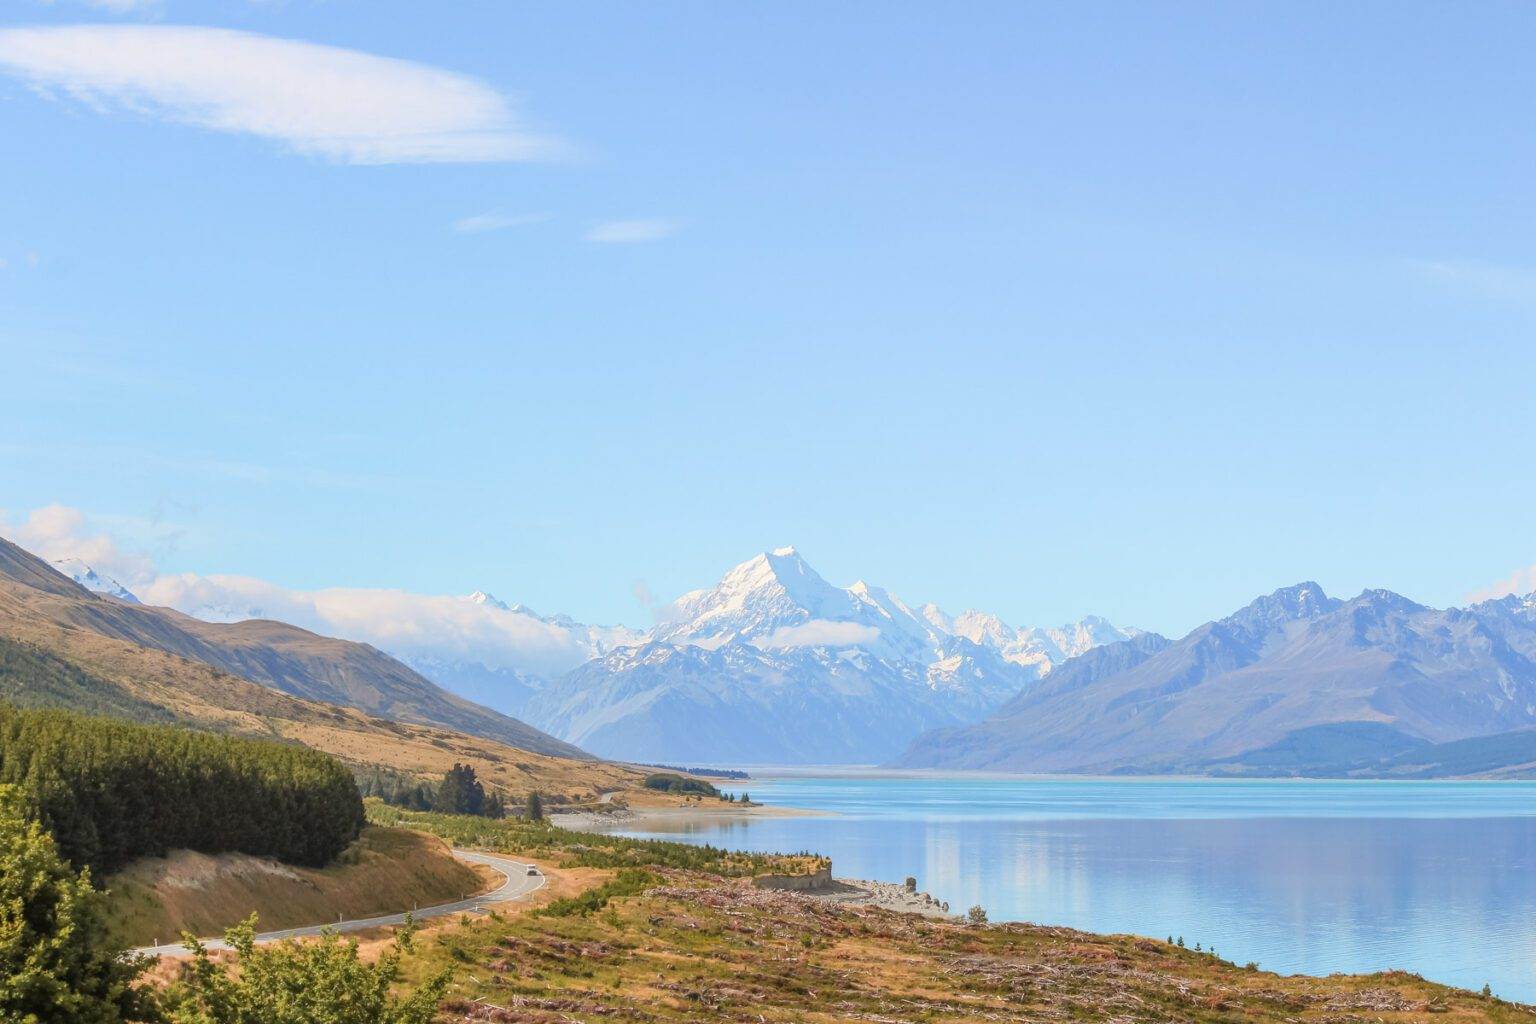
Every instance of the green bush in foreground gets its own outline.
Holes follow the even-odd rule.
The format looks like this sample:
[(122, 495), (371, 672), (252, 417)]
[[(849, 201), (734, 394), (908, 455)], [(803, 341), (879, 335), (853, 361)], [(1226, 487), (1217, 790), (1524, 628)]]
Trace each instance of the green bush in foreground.
[(637, 869), (622, 869), (617, 877), (574, 896), (558, 900), (536, 911), (535, 916), (556, 917), (585, 916), (604, 909), (612, 898), (637, 895), (652, 886), (660, 883), (661, 879), (652, 873)]
[(257, 948), (254, 941), (256, 919), (254, 915), (225, 935), (237, 956), (237, 968), (234, 972), (212, 962), (206, 949), (189, 936), (185, 938), (194, 955), (183, 980), (168, 993), (167, 1002), (173, 1024), (431, 1024), (450, 978), (446, 971), (433, 976), (404, 998), (391, 992), (399, 973), (401, 956), (411, 945), (410, 926), (397, 935), (393, 948), (373, 964), (360, 960), (356, 941), (344, 941), (332, 932), (311, 943), (281, 942)]
[(102, 912), (104, 894), (92, 889), (88, 870), (72, 871), (61, 858), (51, 837), (27, 816), (21, 794), (12, 787), (0, 786), (0, 1022), (30, 1024), (115, 1024), (156, 1019), (152, 1001), (133, 986), (148, 965), (147, 959), (124, 956), (108, 939)]

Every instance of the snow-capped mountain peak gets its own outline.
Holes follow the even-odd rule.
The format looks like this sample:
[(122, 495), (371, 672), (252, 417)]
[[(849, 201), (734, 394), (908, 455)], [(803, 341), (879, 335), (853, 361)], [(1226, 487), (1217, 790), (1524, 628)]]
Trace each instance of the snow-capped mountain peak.
[(933, 603), (925, 603), (919, 610), (922, 618), (934, 628), (946, 634), (954, 634), (954, 620), (937, 605)]
[(767, 650), (806, 647), (860, 650), (876, 658), (931, 667), (957, 657), (978, 657), (983, 649), (1013, 669), (1023, 669), (1019, 684), (1046, 675), (1054, 665), (1099, 644), (1126, 639), (1137, 631), (1119, 629), (1094, 616), (1056, 629), (1015, 629), (997, 616), (971, 609), (952, 618), (934, 603), (912, 607), (883, 588), (861, 580), (846, 588), (831, 585), (792, 547), (780, 547), (736, 565), (713, 587), (690, 592), (673, 604), (669, 617), (651, 634), (655, 639), (716, 650), (736, 640)]
[(107, 595), (132, 604), (141, 603), (135, 595), (115, 579), (99, 573), (81, 559), (70, 557), (56, 560), (52, 563), (55, 569), (69, 577), (78, 584), (96, 593)]
[(953, 619), (934, 604), (911, 606), (883, 588), (861, 580), (843, 588), (826, 582), (793, 547), (780, 547), (733, 566), (716, 585), (684, 594), (642, 645), (611, 651), (539, 691), (526, 708), (529, 720), (598, 754), (634, 760), (684, 758), (864, 763), (882, 760), (914, 722), (947, 725), (973, 721), (1017, 695), (1083, 644), (1124, 638), (1114, 628), (1091, 619), (1056, 630), (1016, 630), (994, 615), (971, 611)]
[(951, 631), (954, 635), (961, 636), (983, 645), (996, 646), (1013, 642), (1017, 637), (1018, 632), (997, 616), (969, 608), (953, 618)]
[(491, 607), (505, 611), (527, 611), (520, 606), (515, 609), (500, 600), (493, 595), (481, 590), (476, 590), (465, 599), (471, 603)]
[(828, 583), (791, 547), (783, 547), (758, 555), (730, 569), (715, 587), (691, 592), (674, 602), (667, 620), (656, 628), (656, 637), (676, 642), (703, 642), (714, 645), (734, 636), (747, 639), (784, 627), (799, 625), (815, 619), (848, 620), (853, 603), (849, 593)]

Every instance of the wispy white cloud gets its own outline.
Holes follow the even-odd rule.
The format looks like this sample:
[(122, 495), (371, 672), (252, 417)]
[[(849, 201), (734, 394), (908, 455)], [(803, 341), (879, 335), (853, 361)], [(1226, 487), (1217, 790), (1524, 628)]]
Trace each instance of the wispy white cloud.
[(615, 244), (641, 243), (664, 239), (676, 233), (680, 227), (676, 221), (660, 218), (605, 221), (592, 226), (585, 235), (587, 241)]
[(1523, 303), (1536, 301), (1536, 267), (1499, 264), (1481, 261), (1437, 261), (1415, 260), (1408, 265), (1420, 276), (1442, 287), (1476, 297), (1506, 302)]
[(160, 10), (163, 6), (162, 0), (84, 0), (85, 6), (117, 14), (125, 14), (144, 11), (155, 12)]
[(1468, 604), (1512, 595), (1525, 595), (1536, 591), (1536, 564), (1516, 571), (1506, 578), (1474, 591), (1467, 595)]
[(365, 642), (400, 656), (426, 656), (447, 660), (470, 659), (494, 667), (553, 675), (573, 668), (590, 656), (584, 637), (536, 617), (455, 596), (417, 594), (397, 589), (359, 588), (292, 589), (250, 576), (179, 573), (160, 575), (131, 589), (144, 603), (170, 607), (209, 621), (235, 621), (253, 618), (277, 619), (324, 634)]
[(880, 637), (879, 630), (874, 627), (856, 623), (817, 619), (797, 625), (779, 627), (768, 636), (756, 642), (756, 646), (766, 650), (789, 649), (818, 646), (843, 647), (872, 643)]
[(452, 227), (455, 232), (468, 234), (495, 231), (545, 222), (549, 219), (549, 215), (544, 213), (509, 215), (494, 213), (484, 213), (461, 218), (452, 222)]
[(557, 156), (564, 147), (559, 140), (526, 130), (503, 95), (477, 79), (421, 64), (340, 48), (237, 31), (199, 27), (131, 25), (80, 25), (0, 29), (0, 69), (24, 80), (42, 95), (71, 99), (102, 112), (126, 112), (222, 132), (248, 134), (278, 141), (295, 152), (353, 164), (522, 161)]
[[(163, 9), (165, 0), (74, 0), (75, 3), (112, 14), (125, 15), (138, 13), (159, 14)], [(43, 0), (43, 6), (54, 6), (58, 0)]]
[(94, 523), (79, 509), (56, 504), (35, 509), (16, 522), (0, 511), (0, 535), (49, 561), (78, 557), (100, 572), (117, 580), (131, 589), (151, 582), (156, 576), (154, 563), (148, 555), (127, 549), (110, 534)]
[(23, 266), (29, 269), (36, 269), (42, 265), (42, 257), (37, 251), (27, 251), (21, 254), (19, 263), (14, 264), (9, 257), (0, 256), (0, 270), (10, 269), (13, 265), (19, 267)]

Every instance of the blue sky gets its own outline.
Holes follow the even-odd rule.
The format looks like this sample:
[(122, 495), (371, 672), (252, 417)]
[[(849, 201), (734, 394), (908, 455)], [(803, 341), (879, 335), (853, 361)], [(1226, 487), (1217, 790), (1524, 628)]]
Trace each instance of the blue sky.
[[(128, 48), (111, 34), (0, 35), (0, 350), (8, 379), (0, 409), (0, 503), (13, 523), (40, 505), (66, 504), (170, 571), (246, 573), (293, 587), (385, 586), (438, 594), (480, 589), (587, 620), (647, 623), (635, 584), (665, 599), (706, 583), (753, 552), (792, 542), (834, 583), (865, 577), (904, 597), (1041, 625), (1089, 613), (1176, 633), (1276, 587), (1312, 577), (1334, 593), (1381, 585), (1442, 605), (1535, 563), (1532, 391), (1536, 375), (1536, 144), (1528, 97), (1536, 93), (1536, 10), (1520, 4), (726, 4), (112, 3), (7, 4), (3, 27), (144, 26)], [(349, 106), (329, 93), (329, 61), (358, 59), (365, 98)], [(339, 48), (296, 59), (272, 38)], [(413, 116), (454, 122), (424, 141)]]

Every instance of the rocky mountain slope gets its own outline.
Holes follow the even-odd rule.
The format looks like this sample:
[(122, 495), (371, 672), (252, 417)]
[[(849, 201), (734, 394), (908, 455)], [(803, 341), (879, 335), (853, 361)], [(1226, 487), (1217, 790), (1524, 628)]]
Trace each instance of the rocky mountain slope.
[(45, 627), (102, 637), (200, 662), (228, 674), (302, 698), (350, 707), (388, 719), (441, 726), (524, 749), (567, 757), (585, 757), (581, 751), (522, 722), (455, 696), (374, 647), (318, 635), (283, 623), (260, 619), (231, 623), (209, 623), (169, 609), (151, 607), (95, 593), (14, 544), (0, 538), (0, 635), (25, 640)]
[[(1207, 623), (1174, 643), (1146, 636), (1100, 648), (1068, 662), (979, 724), (927, 733), (892, 762), (900, 766), (1035, 771), (1191, 771), (1263, 774), (1374, 772), (1391, 762), (1411, 766), (1415, 757), (1452, 758), (1466, 754), (1454, 747), (1427, 752), (1433, 746), (1536, 728), (1536, 596), (1510, 597), (1458, 609), (1432, 609), (1385, 590), (1370, 590), (1347, 602), (1328, 597), (1316, 583), (1303, 583), (1260, 598), (1227, 618)], [(1525, 750), (1518, 738), (1500, 743), (1511, 750)]]
[(1133, 634), (1093, 619), (1055, 632), (1020, 631), (974, 611), (953, 619), (931, 605), (916, 610), (882, 589), (860, 582), (844, 589), (827, 583), (793, 548), (780, 548), (737, 565), (713, 588), (691, 592), (674, 602), (669, 615), (638, 645), (618, 647), (538, 689), (525, 708), (525, 716), (545, 729), (604, 756), (646, 761), (673, 759), (751, 763), (868, 763), (892, 756), (923, 729), (972, 722), (995, 709), (1073, 650)]

